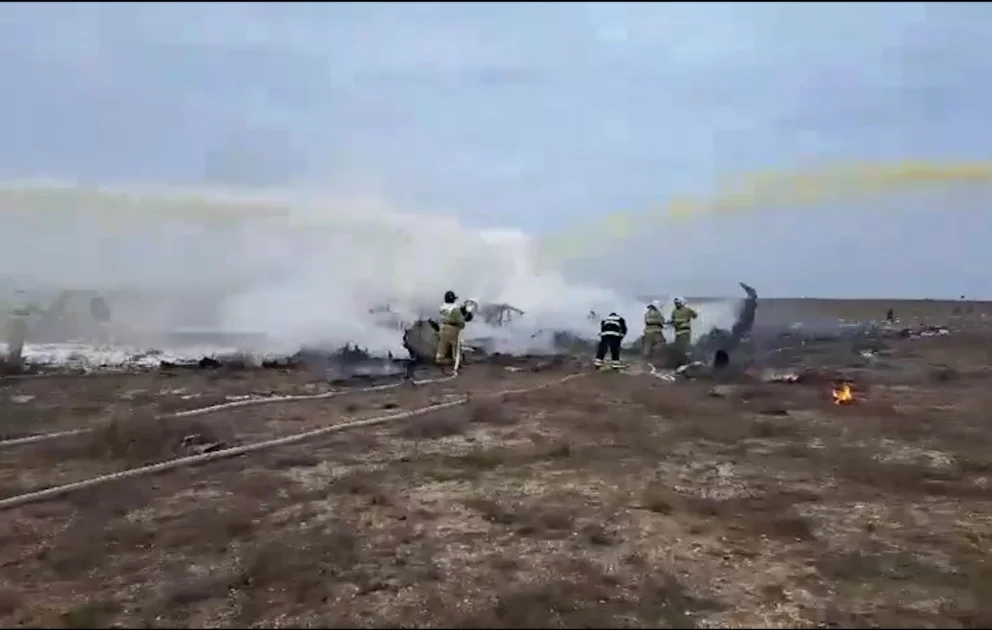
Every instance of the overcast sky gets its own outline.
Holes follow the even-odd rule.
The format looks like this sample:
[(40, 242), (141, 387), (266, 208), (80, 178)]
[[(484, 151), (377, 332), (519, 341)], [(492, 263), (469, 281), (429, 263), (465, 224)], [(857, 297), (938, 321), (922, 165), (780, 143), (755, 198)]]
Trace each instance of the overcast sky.
[[(679, 193), (702, 193), (724, 177), (750, 172), (800, 168), (825, 162), (896, 159), (985, 160), (992, 149), (992, 9), (983, 3), (690, 3), (527, 4), (234, 3), (4, 3), (0, 7), (0, 174), (6, 177), (47, 176), (107, 181), (206, 182), (257, 186), (372, 187), (416, 211), (454, 213), (472, 222), (554, 234), (612, 210), (645, 208)], [(638, 239), (623, 247), (629, 254), (603, 275), (650, 292), (654, 286), (644, 269), (663, 269), (687, 293), (716, 292), (741, 276), (769, 294), (992, 295), (992, 222), (985, 208), (990, 197), (954, 190), (905, 204), (910, 210), (877, 212), (874, 203), (857, 207), (859, 219), (841, 221), (825, 212), (785, 211), (679, 225), (651, 238), (658, 251)]]

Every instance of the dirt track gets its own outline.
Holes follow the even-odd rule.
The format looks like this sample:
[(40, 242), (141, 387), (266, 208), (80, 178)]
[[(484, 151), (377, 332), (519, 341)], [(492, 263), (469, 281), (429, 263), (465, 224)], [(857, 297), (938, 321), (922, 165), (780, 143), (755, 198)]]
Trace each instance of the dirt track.
[[(865, 359), (841, 344), (815, 357), (824, 377), (790, 385), (743, 379), (735, 384), (667, 383), (647, 376), (597, 374), (541, 391), (498, 399), (484, 397), (489, 391), (554, 380), (575, 369), (562, 365), (532, 373), (475, 366), (455, 382), (287, 405), (251, 407), (182, 420), (152, 420), (153, 414), (217, 402), (228, 392), (308, 393), (327, 388), (303, 374), (258, 374), (234, 380), (199, 374), (168, 379), (143, 376), (1, 383), (0, 430), (5, 436), (95, 425), (88, 435), (0, 451), (0, 496), (181, 455), (181, 438), (191, 434), (235, 444), (423, 404), (465, 391), (474, 394), (469, 405), (379, 427), (341, 432), (317, 441), (118, 483), (0, 514), (0, 625), (79, 628), (131, 623), (138, 627), (345, 627), (349, 626), (542, 627), (987, 627), (992, 621), (992, 431), (989, 351), (992, 329), (978, 316), (950, 321), (948, 305), (934, 302), (933, 321), (961, 331), (948, 336), (895, 341), (879, 356)], [(859, 400), (849, 407), (832, 404), (828, 375), (848, 374)]]

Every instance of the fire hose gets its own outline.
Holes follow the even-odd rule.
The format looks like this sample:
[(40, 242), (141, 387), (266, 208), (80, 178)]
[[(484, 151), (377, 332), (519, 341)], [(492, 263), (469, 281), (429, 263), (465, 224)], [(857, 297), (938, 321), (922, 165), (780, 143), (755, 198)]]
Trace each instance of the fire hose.
[[(463, 396), (455, 400), (371, 418), (347, 422), (278, 438), (175, 459), (70, 483), (16, 495), (0, 500), (0, 510), (10, 509), (29, 504), (62, 497), (73, 492), (90, 489), (120, 480), (130, 479), (202, 464), (311, 440), (345, 430), (375, 426), (419, 416), (464, 405), (471, 400), (471, 396)], [(188, 415), (196, 415), (253, 404), (283, 402), (287, 400), (318, 400), (349, 392), (329, 392), (310, 396), (280, 397), (226, 403), (180, 413)], [(585, 375), (585, 373), (574, 373), (557, 380), (530, 387), (503, 390), (483, 395), (482, 399), (524, 394), (559, 385)], [(377, 391), (399, 386), (401, 383), (349, 391)], [(46, 434), (50, 437), (85, 433), (88, 429), (60, 434)], [(453, 380), (454, 375), (421, 383)]]
[[(320, 394), (275, 396), (226, 402), (195, 409), (178, 412), (158, 417), (158, 419), (195, 417), (221, 411), (244, 407), (284, 402), (297, 402), (323, 400), (349, 394), (383, 391), (399, 387), (406, 383), (398, 382), (369, 387), (325, 392)], [(81, 435), (92, 432), (92, 427), (0, 440), (0, 449), (31, 444), (57, 439)], [(457, 376), (462, 356), (462, 346), (460, 336), (454, 351), (453, 375), (438, 378), (412, 381), (413, 386), (442, 383), (452, 380)], [(472, 313), (477, 307), (477, 301), (468, 298), (464, 304)], [(48, 376), (63, 376), (61, 375), (44, 375)]]
[[(160, 416), (155, 419), (179, 418), (194, 417), (237, 408), (277, 403), (325, 400), (348, 394), (365, 393), (389, 390), (402, 386), (405, 382), (399, 382), (367, 387), (332, 391), (317, 394), (274, 396), (233, 401), (182, 411)], [(0, 440), (0, 449), (17, 446), (37, 443), (60, 438), (82, 435), (94, 431), (93, 427), (85, 428)], [(437, 378), (413, 381), (413, 385), (423, 385), (447, 382), (454, 379), (455, 375)]]

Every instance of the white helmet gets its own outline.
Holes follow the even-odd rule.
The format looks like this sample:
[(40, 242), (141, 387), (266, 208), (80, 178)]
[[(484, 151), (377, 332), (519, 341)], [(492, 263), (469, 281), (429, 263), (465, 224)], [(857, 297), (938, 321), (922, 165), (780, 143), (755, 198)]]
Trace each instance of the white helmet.
[(684, 299), (681, 297), (674, 297), (673, 300), (673, 304), (677, 307), (684, 305)]

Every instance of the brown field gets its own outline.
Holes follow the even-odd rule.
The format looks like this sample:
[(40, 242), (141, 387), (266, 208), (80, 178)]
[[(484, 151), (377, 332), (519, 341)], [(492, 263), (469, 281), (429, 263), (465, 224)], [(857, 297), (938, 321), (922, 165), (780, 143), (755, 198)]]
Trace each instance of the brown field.
[[(3, 511), (0, 517), (0, 626), (5, 627), (779, 627), (990, 627), (992, 616), (992, 393), (992, 325), (982, 317), (992, 304), (972, 303), (971, 314), (954, 315), (952, 302), (770, 300), (761, 304), (759, 317), (881, 319), (890, 305), (902, 320), (948, 325), (950, 335), (888, 340), (877, 354), (862, 357), (844, 341), (818, 346), (796, 364), (817, 369), (797, 384), (763, 382), (758, 371), (718, 384), (706, 379), (669, 383), (639, 372), (592, 374), (574, 361), (521, 364), (515, 369), (472, 364), (454, 381), (318, 400), (229, 409), (185, 419), (155, 416), (221, 402), (229, 395), (318, 393), (330, 389), (312, 374), (271, 370), (227, 375), (201, 372), (0, 381), (0, 439), (91, 426), (89, 433), (26, 445), (0, 445), (0, 498), (195, 453), (190, 443), (233, 446), (469, 396), (468, 404), (372, 427), (349, 429), (302, 443), (107, 484)], [(836, 378), (854, 384), (855, 404), (836, 405), (829, 394)], [(542, 384), (545, 389), (499, 396), (498, 391)]]
[(904, 320), (926, 320), (934, 322), (946, 321), (950, 317), (955, 316), (955, 309), (965, 313), (970, 310), (973, 316), (984, 314), (992, 315), (992, 302), (968, 300), (898, 300), (876, 299), (842, 300), (816, 299), (792, 299), (772, 298), (761, 300), (760, 313), (768, 315), (795, 315), (796, 319), (831, 317), (850, 320), (871, 319), (884, 319), (887, 308), (892, 308), (897, 317)]

